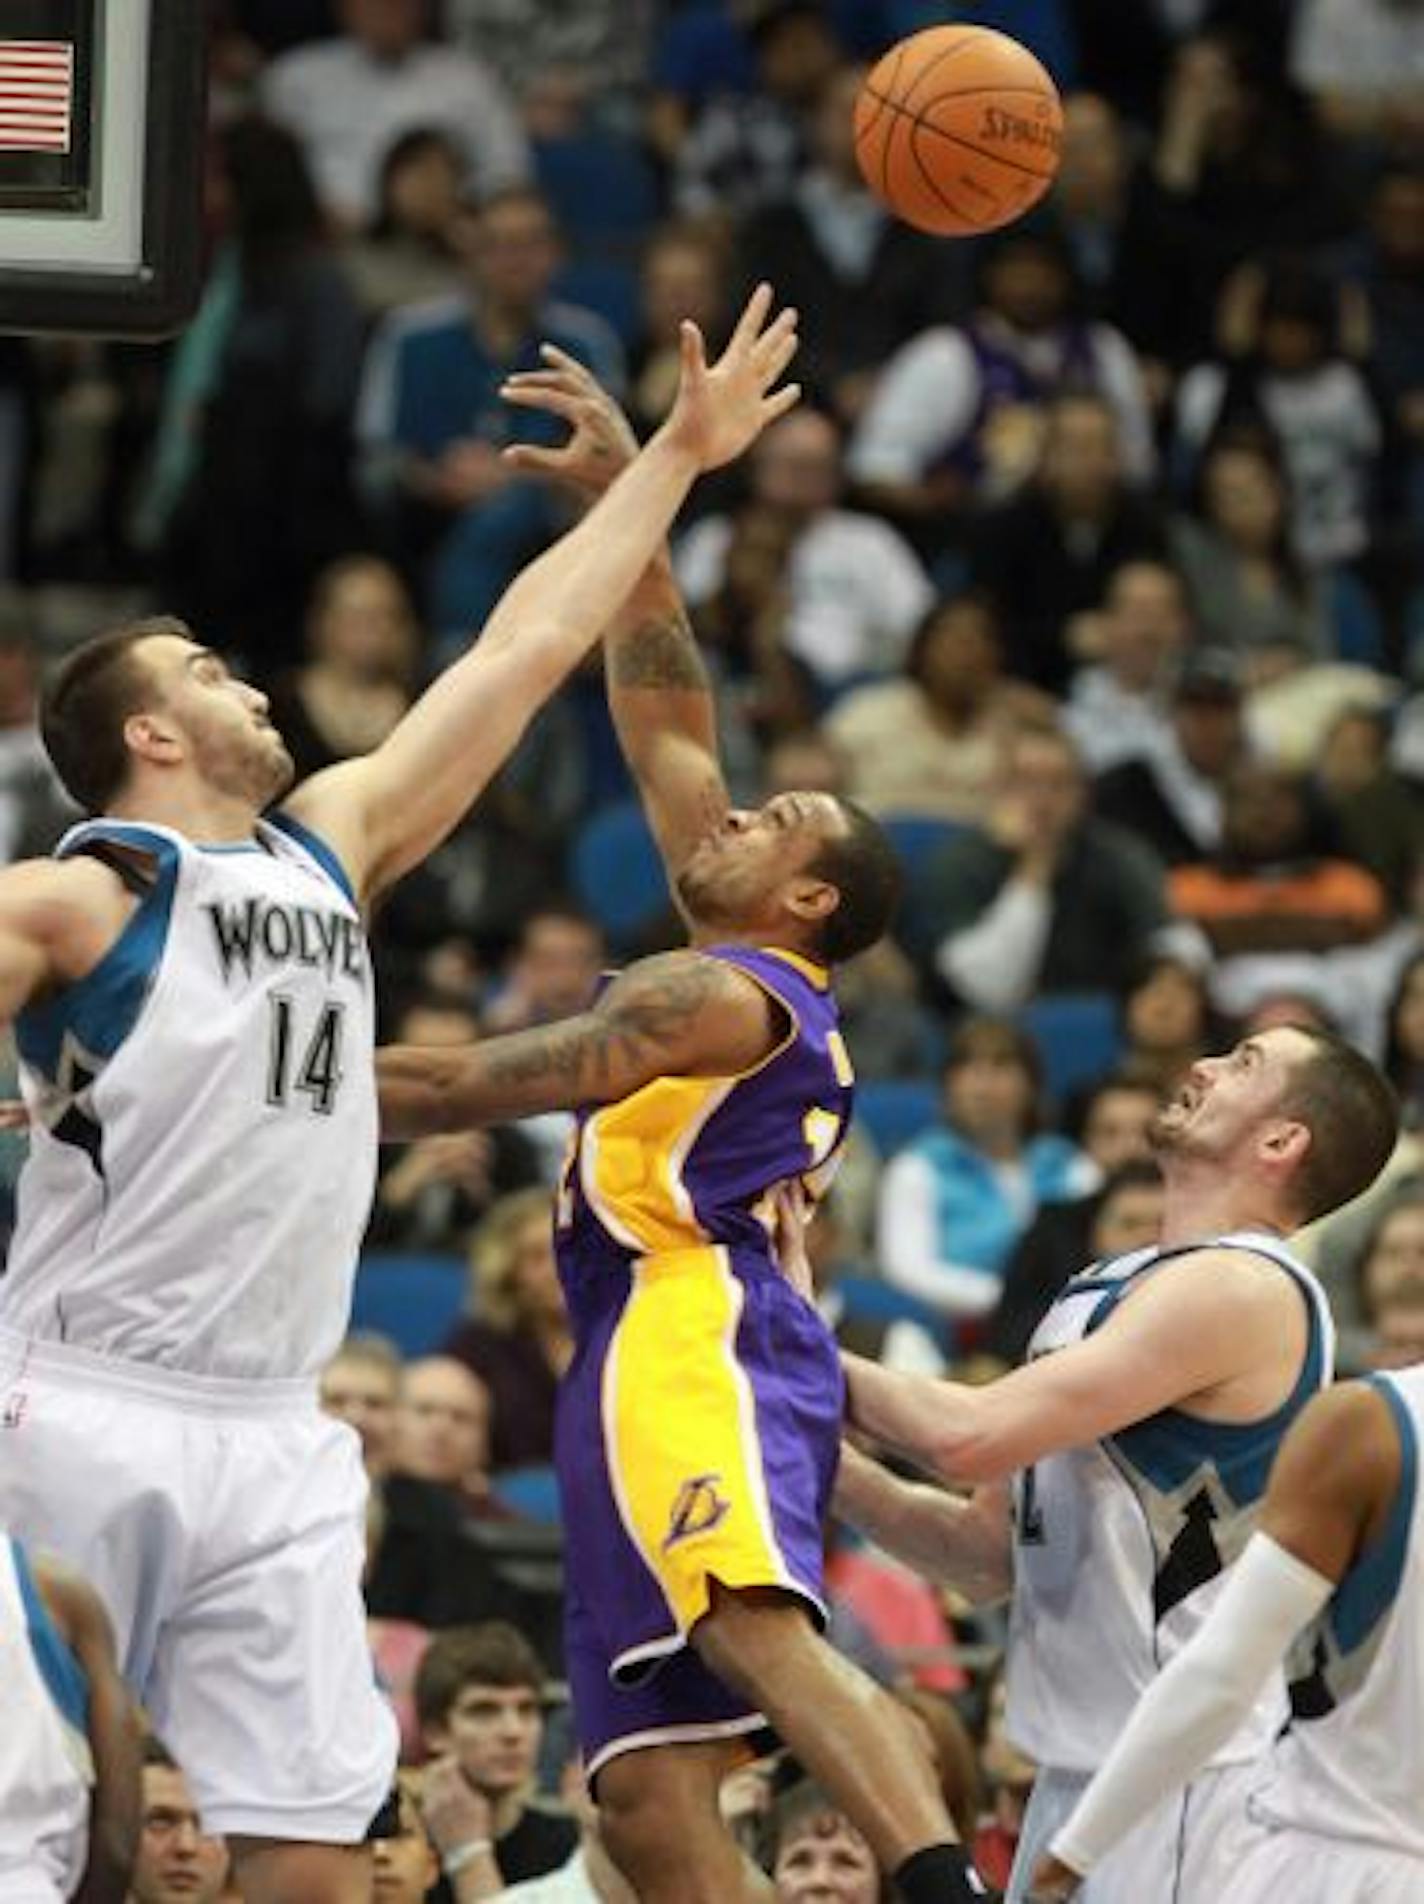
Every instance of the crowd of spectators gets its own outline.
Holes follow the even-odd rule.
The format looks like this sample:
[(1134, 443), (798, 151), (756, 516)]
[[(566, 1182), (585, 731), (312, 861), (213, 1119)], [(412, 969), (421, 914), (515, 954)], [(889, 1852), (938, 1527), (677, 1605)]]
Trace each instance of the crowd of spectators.
[[(147, 606), (181, 614), (263, 686), (303, 773), (376, 745), (566, 517), (566, 504), (501, 454), (551, 427), (497, 394), (550, 341), (592, 366), (645, 434), (672, 400), (678, 320), (694, 315), (716, 346), (749, 285), (764, 276), (802, 310), (804, 404), (695, 495), (673, 546), (677, 575), (715, 674), (729, 780), (738, 799), (799, 783), (847, 791), (890, 821), (910, 876), (895, 940), (843, 974), (845, 1014), (866, 1110), (814, 1251), (822, 1305), (843, 1338), (904, 1365), (977, 1375), (1017, 1361), (1053, 1293), (1084, 1260), (1151, 1240), (1160, 1197), (1145, 1135), (1156, 1104), (1223, 1035), (1287, 1019), (1333, 1025), (1385, 1062), (1405, 1105), (1399, 1152), (1378, 1189), (1303, 1243), (1332, 1289), (1347, 1368), (1400, 1364), (1424, 1352), (1424, 9), (1371, 0), (989, 0), (971, 12), (1034, 46), (1066, 95), (1062, 172), (1040, 210), (1001, 236), (950, 244), (897, 224), (862, 185), (852, 153), (851, 104), (868, 62), (898, 35), (967, 10), (919, 0), (216, 0), (204, 298), (192, 326), (165, 347), (40, 337), (4, 342), (0, 367), (0, 855), (45, 851), (67, 819), (33, 728), (45, 661), (103, 622)], [(553, 1117), (387, 1152), (369, 1246), (471, 1262), (468, 1313), (419, 1356), (358, 1334), (326, 1373), (325, 1402), (360, 1432), (372, 1485), (368, 1586), (373, 1642), (426, 1788), (384, 1848), (383, 1897), (423, 1897), (449, 1844), (490, 1837), (497, 1869), (445, 1881), (463, 1901), (574, 1862), (567, 1886), (513, 1896), (622, 1899), (592, 1819), (527, 1809), (528, 1785), (568, 1791), (566, 1731), (540, 1742), (543, 1699), (559, 1672), (557, 1542), (527, 1485), (551, 1460), (554, 1387), (571, 1351), (549, 1245), (548, 1204), (567, 1130)], [(375, 922), (385, 1034), (423, 1043), (468, 1041), (579, 1009), (602, 967), (676, 932), (661, 890), (628, 923), (596, 840), (631, 797), (593, 667), (552, 702), (472, 816)], [(918, 1700), (987, 1871), (1003, 1873), (1029, 1772), (996, 1729), (995, 1630), (848, 1544), (834, 1556), (839, 1638)], [(756, 1776), (729, 1798), (790, 1901), (835, 1863), (846, 1904), (881, 1895), (864, 1843), (821, 1797)], [(154, 1855), (205, 1858), (176, 1770), (153, 1761)]]

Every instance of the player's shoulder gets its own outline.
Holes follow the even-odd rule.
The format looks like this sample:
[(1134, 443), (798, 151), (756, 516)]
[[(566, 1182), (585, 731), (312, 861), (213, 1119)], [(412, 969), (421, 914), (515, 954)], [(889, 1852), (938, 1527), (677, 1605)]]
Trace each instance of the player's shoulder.
[(1170, 1305), (1178, 1313), (1195, 1306), (1219, 1320), (1224, 1311), (1242, 1323), (1255, 1314), (1293, 1314), (1298, 1310), (1304, 1271), (1288, 1266), (1282, 1255), (1245, 1241), (1214, 1239), (1174, 1250), (1147, 1266), (1150, 1272), (1137, 1278), (1127, 1294), (1136, 1305)]
[(616, 974), (605, 996), (616, 1003), (632, 999), (660, 999), (690, 1010), (721, 1004), (740, 996), (759, 997), (759, 989), (753, 979), (715, 951), (704, 947), (685, 947), (640, 958)]
[(0, 870), (0, 916), (27, 917), (32, 923), (60, 925), (75, 919), (90, 919), (101, 925), (121, 916), (128, 910), (126, 885), (113, 866), (82, 852), (71, 857), (22, 860)]
[(1344, 1497), (1390, 1493), (1398, 1481), (1403, 1440), (1408, 1432), (1387, 1386), (1379, 1379), (1365, 1378), (1332, 1383), (1310, 1399), (1290, 1429), (1282, 1453), (1282, 1468), (1301, 1477), (1313, 1494), (1337, 1493)]

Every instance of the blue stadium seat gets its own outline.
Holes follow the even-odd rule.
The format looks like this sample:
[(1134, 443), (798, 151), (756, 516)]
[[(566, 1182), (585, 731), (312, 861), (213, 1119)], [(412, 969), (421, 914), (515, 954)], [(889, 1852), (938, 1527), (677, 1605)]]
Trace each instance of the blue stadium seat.
[(465, 1309), (468, 1293), (468, 1267), (463, 1258), (455, 1255), (383, 1253), (364, 1254), (359, 1263), (354, 1287), (351, 1324), (352, 1331), (375, 1331), (389, 1338), (407, 1358), (437, 1353)]
[(1021, 1023), (1037, 1042), (1044, 1062), (1046, 1088), (1050, 1097), (1060, 1102), (1065, 1095), (1111, 1071), (1119, 1059), (1122, 1046), (1119, 1004), (1111, 993), (1083, 993), (1044, 996), (1027, 1006), (1021, 1014)]
[(855, 1116), (873, 1140), (882, 1157), (886, 1158), (902, 1148), (922, 1131), (938, 1122), (941, 1114), (941, 1092), (935, 1081), (889, 1079), (864, 1082), (856, 1087)]
[(564, 138), (535, 140), (532, 147), (538, 184), (551, 203), (562, 232), (576, 256), (618, 253), (629, 260), (655, 223), (659, 212), (657, 179), (641, 147), (629, 139), (601, 130), (593, 130)]
[(615, 947), (626, 948), (634, 942), (640, 931), (654, 923), (671, 904), (665, 872), (639, 803), (631, 801), (605, 807), (584, 823), (573, 844), (571, 859), (572, 884), (579, 900), (598, 921)]
[(907, 879), (913, 884), (944, 846), (967, 830), (959, 823), (937, 817), (908, 813), (883, 815), (882, 823), (904, 867)]
[(497, 1500), (524, 1519), (550, 1526), (561, 1524), (561, 1507), (556, 1474), (553, 1467), (532, 1465), (498, 1472), (492, 1479), (492, 1492)]

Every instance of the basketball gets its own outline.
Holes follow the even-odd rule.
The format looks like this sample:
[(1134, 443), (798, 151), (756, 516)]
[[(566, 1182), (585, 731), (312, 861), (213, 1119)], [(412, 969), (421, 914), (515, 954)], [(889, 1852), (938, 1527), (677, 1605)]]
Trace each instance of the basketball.
[(1058, 168), (1062, 129), (1062, 105), (1053, 79), (1034, 55), (1011, 37), (987, 28), (950, 24), (921, 31), (890, 48), (867, 76), (854, 108), (855, 150), (868, 186), (904, 221), (924, 231), (949, 237), (983, 233), (1007, 224), (1031, 208), (1046, 192)]

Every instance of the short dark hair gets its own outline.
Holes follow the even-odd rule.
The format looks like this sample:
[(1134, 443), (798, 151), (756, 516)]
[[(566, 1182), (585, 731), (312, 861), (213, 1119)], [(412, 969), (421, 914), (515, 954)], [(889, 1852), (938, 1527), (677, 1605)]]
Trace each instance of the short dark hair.
[(1388, 1161), (1397, 1140), (1400, 1111), (1398, 1097), (1381, 1071), (1353, 1045), (1333, 1032), (1314, 1027), (1291, 1026), (1313, 1049), (1293, 1067), (1280, 1108), (1307, 1125), (1312, 1140), (1294, 1186), (1303, 1223), (1309, 1223), (1349, 1202), (1370, 1186)]
[(148, 1733), (143, 1737), (141, 1749), (141, 1762), (143, 1766), (175, 1771), (181, 1771), (180, 1767), (165, 1744), (156, 1734)]
[(152, 679), (134, 652), (141, 643), (156, 636), (171, 635), (193, 640), (191, 628), (177, 618), (156, 616), (125, 623), (91, 638), (68, 656), (46, 684), (41, 695), (40, 726), (44, 745), (58, 776), (75, 803), (90, 814), (102, 813), (119, 793), (129, 773), (130, 758), (122, 730), (130, 716), (142, 710), (152, 689)]
[(839, 903), (820, 925), (814, 950), (827, 965), (841, 963), (872, 947), (886, 933), (902, 895), (903, 876), (899, 858), (880, 823), (858, 804), (837, 795), (837, 804), (845, 823), (842, 832), (826, 837), (807, 871), (837, 887)]
[(530, 1641), (512, 1623), (496, 1620), (447, 1630), (436, 1637), (424, 1653), (416, 1675), (414, 1693), (417, 1716), (422, 1728), (443, 1724), (464, 1688), (474, 1684), (504, 1688), (528, 1688), (539, 1700), (544, 1698), (546, 1676), (541, 1662)]

